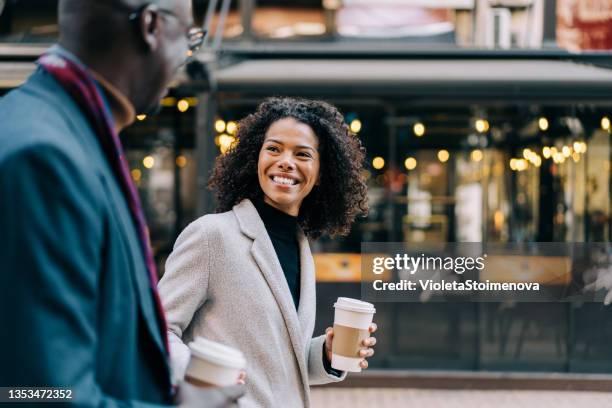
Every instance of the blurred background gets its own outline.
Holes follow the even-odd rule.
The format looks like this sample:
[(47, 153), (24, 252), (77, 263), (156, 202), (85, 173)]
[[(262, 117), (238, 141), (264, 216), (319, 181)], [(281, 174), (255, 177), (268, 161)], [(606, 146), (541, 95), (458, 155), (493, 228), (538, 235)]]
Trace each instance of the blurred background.
[[(324, 99), (340, 107), (350, 128), (366, 147), (370, 214), (358, 220), (349, 237), (322, 240), (313, 245), (317, 265), (318, 315), (316, 331), (322, 331), (333, 321), (332, 305), (337, 296), (360, 297), (360, 243), (365, 242), (609, 242), (612, 237), (611, 201), (612, 39), (612, 0), (291, 0), (194, 1), (198, 23), (208, 27), (210, 34), (195, 63), (176, 80), (159, 116), (142, 117), (122, 135), (136, 183), (145, 206), (160, 272), (179, 232), (194, 219), (215, 209), (215, 202), (205, 185), (215, 157), (224, 153), (234, 140), (236, 121), (251, 113), (264, 96), (287, 95)], [(377, 303), (376, 320), (381, 328), (372, 372), (387, 382), (389, 370), (431, 370), (460, 373), (497, 372), (612, 373), (612, 312), (600, 303), (423, 303)], [(41, 0), (0, 0), (0, 96), (22, 83), (33, 70), (36, 57), (57, 39), (57, 2)], [(475, 384), (484, 384), (482, 377), (471, 377)], [(565, 377), (575, 386), (578, 377)], [(535, 381), (526, 377), (523, 388)]]

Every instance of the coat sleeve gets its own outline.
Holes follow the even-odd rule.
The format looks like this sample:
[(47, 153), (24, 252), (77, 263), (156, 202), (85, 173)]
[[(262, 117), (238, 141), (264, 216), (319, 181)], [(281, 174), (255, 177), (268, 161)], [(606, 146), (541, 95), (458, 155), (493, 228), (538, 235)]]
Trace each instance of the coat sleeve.
[(145, 407), (153, 405), (137, 401), (118, 400), (104, 393), (96, 379), (97, 329), (99, 273), (102, 269), (101, 260), (105, 237), (104, 220), (100, 206), (101, 198), (90, 179), (92, 171), (61, 148), (52, 144), (27, 146), (0, 161), (0, 287), (0, 320), (5, 330), (9, 330), (13, 334), (0, 336), (0, 387), (59, 387), (71, 389), (74, 397), (69, 405), (76, 407)]
[(308, 359), (308, 367), (309, 383), (312, 385), (319, 385), (334, 382), (338, 382), (344, 380), (348, 374), (345, 372), (339, 377), (327, 372), (325, 369), (323, 361), (323, 347), (325, 340), (325, 334), (311, 339), (309, 348)]
[(209, 244), (204, 232), (205, 216), (191, 223), (179, 236), (170, 255), (167, 260), (164, 274), (158, 285), (160, 296), (165, 310), (168, 327), (168, 337), (170, 345), (173, 383), (177, 383), (183, 379), (190, 357), (190, 351), (187, 345), (183, 342), (182, 337), (185, 330), (190, 324), (195, 313), (205, 302), (207, 295), (210, 267)]

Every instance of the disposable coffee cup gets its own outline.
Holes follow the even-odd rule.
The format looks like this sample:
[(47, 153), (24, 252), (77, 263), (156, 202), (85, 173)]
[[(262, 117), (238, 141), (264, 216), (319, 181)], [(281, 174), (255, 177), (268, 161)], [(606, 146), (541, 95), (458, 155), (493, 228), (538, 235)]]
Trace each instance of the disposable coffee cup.
[(363, 349), (362, 341), (369, 337), (369, 328), (372, 322), (375, 309), (373, 304), (354, 299), (343, 297), (339, 297), (337, 301), (334, 305), (335, 310), (334, 327), (333, 325), (334, 335), (332, 346), (332, 357), (331, 366), (335, 369), (344, 371), (357, 372), (361, 372), (360, 361), (363, 359), (359, 355), (360, 350)]
[(236, 384), (241, 372), (246, 367), (246, 361), (243, 354), (238, 350), (233, 348), (198, 336), (195, 340), (189, 343), (189, 347), (191, 351), (191, 358), (185, 374), (186, 381), (198, 386), (204, 387), (227, 386)]

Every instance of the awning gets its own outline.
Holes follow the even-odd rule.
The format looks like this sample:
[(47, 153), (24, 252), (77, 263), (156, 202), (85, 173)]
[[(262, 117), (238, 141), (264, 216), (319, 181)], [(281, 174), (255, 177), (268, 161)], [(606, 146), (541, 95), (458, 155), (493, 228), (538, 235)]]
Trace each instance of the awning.
[[(213, 70), (211, 75), (217, 91), (237, 92), (258, 95), (289, 94), (311, 95), (382, 96), (393, 96), (411, 98), (428, 97), (439, 98), (490, 98), (499, 100), (534, 99), (553, 101), (594, 102), (612, 102), (612, 70), (591, 65), (567, 61), (552, 60), (502, 59), (429, 59), (382, 60), (372, 59), (261, 59), (247, 60)], [(21, 85), (34, 70), (35, 64), (31, 62), (0, 62), (0, 88), (8, 89)]]
[(267, 60), (260, 59), (241, 62), (212, 72), (218, 91), (246, 92), (267, 94), (306, 93), (346, 93), (350, 95), (364, 94), (385, 96), (392, 95), (411, 97), (427, 96), (452, 97), (536, 98), (590, 101), (612, 101), (612, 70), (568, 61), (544, 60), (521, 60), (479, 59), (465, 60), (457, 59), (405, 60), (341, 59), (337, 60), (321, 59), (281, 59)]

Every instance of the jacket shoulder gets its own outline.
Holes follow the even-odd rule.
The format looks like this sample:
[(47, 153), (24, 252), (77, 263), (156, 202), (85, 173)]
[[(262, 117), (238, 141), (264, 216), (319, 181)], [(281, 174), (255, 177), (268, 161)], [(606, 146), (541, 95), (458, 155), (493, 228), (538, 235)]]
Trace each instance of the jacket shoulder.
[(200, 234), (207, 238), (215, 239), (220, 237), (229, 231), (235, 231), (239, 228), (233, 211), (228, 211), (223, 213), (207, 214), (200, 217), (191, 223), (189, 227), (196, 228)]
[(77, 106), (51, 77), (43, 72), (36, 71), (23, 86), (12, 91), (0, 100), (0, 121), (3, 125), (3, 131), (0, 137), (0, 158), (4, 155), (9, 155), (15, 151), (38, 145), (51, 145), (70, 154), (70, 149), (75, 144), (66, 142), (77, 131), (70, 125), (70, 121), (78, 120), (83, 116)]

